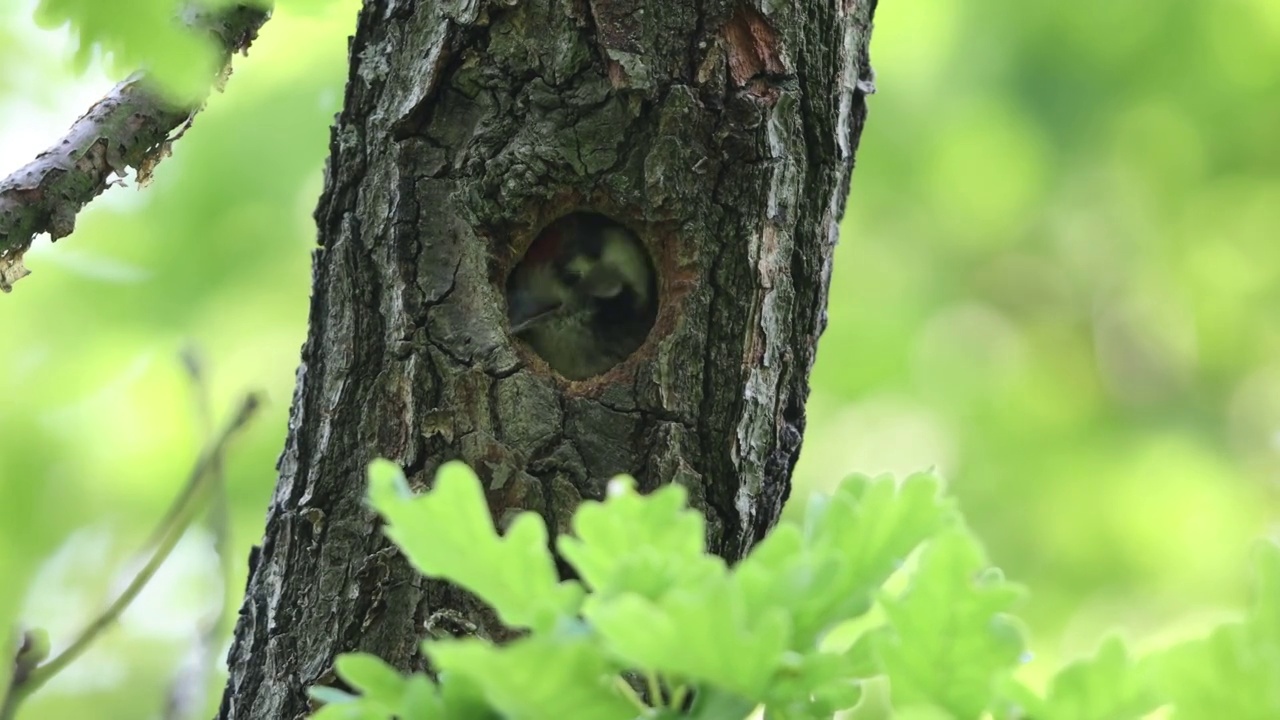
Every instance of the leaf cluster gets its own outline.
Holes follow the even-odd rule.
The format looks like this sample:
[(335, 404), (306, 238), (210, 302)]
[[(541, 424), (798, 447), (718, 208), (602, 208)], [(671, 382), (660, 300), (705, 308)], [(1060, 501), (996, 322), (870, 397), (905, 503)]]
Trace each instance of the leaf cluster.
[(186, 103), (202, 96), (219, 66), (218, 54), (212, 38), (204, 36), (188, 25), (197, 12), (215, 12), (231, 5), (231, 0), (208, 0), (200, 6), (178, 0), (130, 0), (127, 10), (121, 4), (94, 0), (39, 0), (34, 17), (37, 24), (46, 29), (68, 27), (77, 44), (73, 65), (81, 72), (88, 68), (95, 55), (107, 59), (113, 74), (121, 75), (144, 68), (160, 88), (169, 92), (177, 102)]
[(734, 568), (705, 550), (703, 517), (687, 507), (684, 488), (672, 484), (644, 497), (623, 477), (611, 482), (606, 500), (583, 504), (572, 522), (572, 534), (556, 538), (556, 548), (580, 579), (559, 581), (545, 525), (535, 513), (520, 514), (501, 536), (494, 530), (480, 483), (463, 464), (445, 465), (430, 492), (414, 497), (396, 467), (380, 461), (371, 467), (370, 502), (387, 521), (386, 532), (421, 573), (458, 584), (487, 601), (505, 624), (528, 633), (504, 646), (476, 638), (427, 639), (422, 646), (438, 676), (403, 675), (370, 654), (350, 654), (338, 659), (335, 671), (358, 695), (327, 687), (315, 688), (320, 720), (468, 718), (744, 718), (761, 708), (770, 719), (826, 718), (859, 704), (868, 681), (887, 676), (893, 707), (929, 707), (955, 717), (977, 717), (996, 701), (997, 682), (1017, 666), (1024, 650), (1020, 628), (1008, 613), (1022, 592), (992, 569), (935, 477), (919, 474), (898, 483), (889, 478), (851, 477), (830, 496), (813, 499), (802, 525), (781, 525)]
[(1255, 606), (1242, 620), (1221, 626), (1209, 636), (1136, 660), (1118, 638), (1106, 639), (1095, 655), (1062, 668), (1041, 694), (1016, 680), (1013, 673), (1026, 656), (1022, 628), (1010, 612), (1023, 593), (990, 564), (936, 477), (921, 473), (900, 481), (853, 475), (828, 496), (814, 496), (800, 524), (780, 526), (734, 568), (705, 551), (703, 517), (685, 506), (685, 489), (673, 484), (642, 497), (627, 478), (614, 479), (603, 502), (586, 502), (555, 546), (580, 579), (559, 581), (543, 520), (533, 513), (520, 514), (501, 536), (494, 529), (478, 478), (461, 462), (444, 466), (430, 491), (415, 497), (397, 467), (382, 460), (370, 466), (370, 502), (387, 521), (386, 532), (424, 576), (447, 579), (487, 600), (504, 623), (527, 634), (503, 646), (477, 638), (427, 639), (422, 645), (438, 674), (403, 674), (370, 654), (340, 656), (335, 671), (358, 695), (330, 687), (313, 688), (318, 720), (449, 719), (672, 718), (799, 720), (805, 718), (933, 718), (1017, 720), (1139, 720), (1163, 709), (1172, 720), (1259, 720), (1280, 718), (1280, 546), (1264, 542), (1256, 558), (1259, 589)]

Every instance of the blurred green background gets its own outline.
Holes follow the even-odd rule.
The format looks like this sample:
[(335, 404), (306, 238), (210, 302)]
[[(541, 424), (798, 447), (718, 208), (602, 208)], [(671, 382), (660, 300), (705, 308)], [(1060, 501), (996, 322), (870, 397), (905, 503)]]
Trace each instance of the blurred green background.
[[(995, 562), (1032, 590), (1023, 612), (1033, 635), (1032, 677), (1090, 648), (1112, 626), (1148, 647), (1191, 633), (1244, 603), (1248, 546), (1280, 517), (1280, 8), (1274, 0), (1030, 3), (1011, 0), (889, 0), (880, 4), (872, 49), (879, 93), (872, 97), (833, 280), (829, 327), (821, 345), (792, 514), (810, 493), (851, 474), (941, 469)], [(75, 235), (29, 253), (33, 274), (0, 303), (0, 617), (20, 617), (66, 639), (129, 578), (133, 559), (201, 446), (201, 428), (177, 354), (190, 343), (204, 349), (220, 420), (246, 389), (264, 389), (270, 403), (232, 453), (229, 469), (237, 578), (222, 589), (207, 534), (192, 534), (115, 631), (25, 707), (24, 718), (158, 716), (164, 690), (218, 594), (242, 591), (247, 549), (260, 537), (305, 328), (315, 204), (331, 119), (339, 106), (356, 0), (283, 2), (223, 94), (215, 96), (145, 191), (113, 189), (80, 217)], [(97, 62), (77, 76), (65, 31), (36, 30), (29, 3), (0, 6), (0, 173), (6, 174), (44, 148), (109, 84)]]

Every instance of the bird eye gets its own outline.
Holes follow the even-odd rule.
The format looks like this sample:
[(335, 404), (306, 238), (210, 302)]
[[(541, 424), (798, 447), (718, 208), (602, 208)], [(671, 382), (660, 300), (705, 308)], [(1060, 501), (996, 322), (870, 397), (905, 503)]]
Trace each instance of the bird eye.
[(585, 273), (580, 269), (571, 267), (562, 269), (561, 276), (566, 285), (573, 287), (579, 284), (583, 280)]

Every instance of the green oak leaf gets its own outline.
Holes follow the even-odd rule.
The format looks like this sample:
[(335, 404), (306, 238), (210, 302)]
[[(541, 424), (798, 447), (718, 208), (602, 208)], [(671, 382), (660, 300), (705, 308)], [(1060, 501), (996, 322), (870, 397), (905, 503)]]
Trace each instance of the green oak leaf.
[(545, 633), (523, 638), (502, 646), (475, 639), (429, 641), (423, 646), (441, 672), (462, 676), (482, 693), (487, 703), (502, 717), (525, 720), (561, 720), (565, 718), (581, 718), (630, 720), (638, 715), (638, 708), (617, 689), (618, 674), (589, 636), (560, 633)]
[(560, 583), (549, 548), (546, 528), (541, 518), (532, 512), (519, 515), (502, 537), (496, 533), (479, 480), (467, 466), (459, 462), (446, 463), (437, 474), (432, 490), (413, 498), (399, 469), (389, 462), (380, 460), (370, 464), (370, 503), (387, 520), (386, 533), (420, 572), (428, 576), (445, 578), (483, 598), (509, 627), (550, 628), (559, 617), (574, 613), (582, 598), (582, 588), (575, 583)]
[(1020, 627), (1006, 613), (1023, 594), (1020, 587), (1007, 582), (999, 572), (989, 567), (980, 545), (966, 529), (956, 526), (943, 532), (926, 546), (905, 592), (899, 597), (881, 596), (889, 625), (866, 635), (889, 679), (894, 708), (906, 708), (916, 704), (933, 705), (952, 714), (958, 720), (978, 719), (993, 701), (996, 680), (1018, 665), (1024, 646)]

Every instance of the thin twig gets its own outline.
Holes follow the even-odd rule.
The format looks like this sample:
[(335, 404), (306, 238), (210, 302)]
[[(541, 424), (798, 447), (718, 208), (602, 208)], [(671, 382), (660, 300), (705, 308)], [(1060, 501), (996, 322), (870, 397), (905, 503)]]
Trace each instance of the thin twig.
[[(199, 689), (205, 687), (217, 664), (220, 640), (227, 628), (228, 595), (234, 574), (230, 543), (231, 539), (228, 496), (223, 462), (218, 457), (210, 475), (210, 495), (207, 521), (213, 538), (213, 544), (220, 571), (221, 595), (212, 613), (200, 625), (190, 660), (175, 672), (166, 697), (162, 716), (166, 720), (179, 720), (193, 716), (201, 710)], [(181, 358), (191, 383), (203, 442), (207, 445), (213, 443), (215, 431), (212, 412), (211, 392), (204, 371), (204, 363), (197, 348), (189, 347), (183, 350)]]
[(20, 703), (81, 655), (101, 633), (117, 619), (153, 577), (184, 533), (199, 507), (193, 500), (205, 484), (200, 483), (220, 461), (230, 441), (250, 420), (260, 404), (258, 396), (251, 394), (244, 398), (234, 418), (197, 460), (187, 480), (187, 488), (194, 487), (198, 492), (183, 492), (180, 497), (186, 498), (186, 504), (170, 517), (150, 558), (117, 599), (86, 627), (66, 649), (52, 659), (34, 668), (19, 682), (12, 682), (4, 702), (0, 707), (0, 720), (12, 720)]

